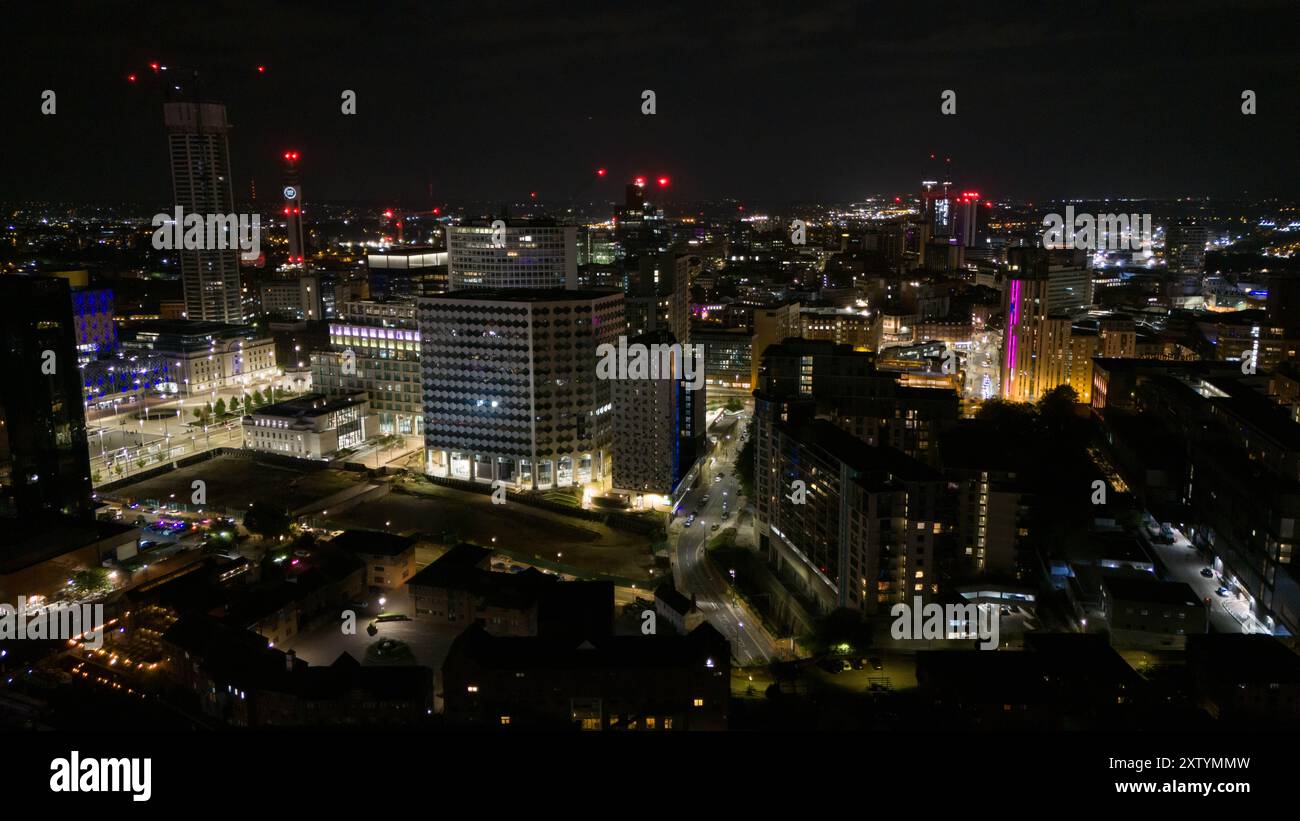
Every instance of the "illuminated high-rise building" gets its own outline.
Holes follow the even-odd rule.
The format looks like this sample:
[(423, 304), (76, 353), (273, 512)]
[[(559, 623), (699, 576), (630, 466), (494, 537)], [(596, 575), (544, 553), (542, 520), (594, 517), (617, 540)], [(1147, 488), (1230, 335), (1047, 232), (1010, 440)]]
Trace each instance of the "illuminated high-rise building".
[(564, 288), (572, 290), (577, 288), (577, 227), (542, 219), (503, 219), (476, 220), (447, 228), (448, 277), (450, 290), (469, 288)]
[(284, 184), (282, 188), (282, 195), (284, 200), (283, 213), (285, 219), (288, 238), (288, 254), (287, 265), (306, 268), (304, 235), (302, 217), (302, 206), (303, 200), (299, 165), (300, 153), (296, 151), (287, 151), (283, 153), (284, 167)]
[[(164, 118), (167, 135), (175, 203), (185, 214), (230, 215), (234, 213), (228, 139), (230, 129), (224, 105), (210, 102), (169, 102), (164, 104)], [(232, 243), (227, 249), (176, 250), (180, 263), (187, 318), (193, 320), (233, 323), (244, 322), (241, 297), (238, 248)]]

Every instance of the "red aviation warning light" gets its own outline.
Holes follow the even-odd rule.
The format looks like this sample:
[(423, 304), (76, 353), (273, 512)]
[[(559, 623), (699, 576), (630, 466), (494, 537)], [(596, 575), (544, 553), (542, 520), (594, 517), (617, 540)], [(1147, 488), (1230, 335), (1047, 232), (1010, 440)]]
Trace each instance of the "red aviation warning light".
[(137, 80), (137, 75), (133, 73), (127, 75), (128, 82), (135, 83)]
[(659, 187), (663, 188), (668, 186), (670, 181), (667, 176), (662, 176), (657, 179)]
[(980, 197), (980, 193), (976, 191), (965, 191), (967, 192), (962, 192), (961, 196), (968, 199), (973, 200), (978, 200)]
[(266, 67), (263, 65), (259, 65), (255, 68), (259, 74), (264, 74), (266, 71)]
[(636, 186), (643, 187), (646, 185), (646, 178), (642, 176), (639, 176), (634, 179), (634, 183)]
[(160, 64), (156, 61), (149, 64), (150, 69), (156, 72), (160, 70)]
[(607, 172), (607, 169), (602, 167), (603, 168), (598, 168), (596, 172), (597, 176), (602, 177), (606, 176)]
[(390, 209), (386, 209), (383, 213), (383, 216), (388, 219), (390, 219), (394, 216), (394, 212)]

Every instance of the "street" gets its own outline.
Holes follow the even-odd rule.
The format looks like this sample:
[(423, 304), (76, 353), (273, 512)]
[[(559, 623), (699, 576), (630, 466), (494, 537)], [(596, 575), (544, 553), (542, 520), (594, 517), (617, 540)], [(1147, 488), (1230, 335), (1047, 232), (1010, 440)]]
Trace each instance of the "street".
[[(740, 510), (736, 507), (740, 486), (734, 475), (735, 461), (742, 445), (739, 435), (745, 428), (750, 414), (742, 412), (739, 416), (731, 439), (723, 438), (702, 466), (700, 485), (686, 494), (678, 505), (678, 511), (670, 528), (670, 540), (675, 539), (673, 554), (674, 582), (679, 591), (689, 597), (694, 596), (698, 606), (712, 625), (730, 640), (736, 660), (745, 665), (766, 663), (779, 656), (775, 645), (762, 627), (737, 602), (728, 584), (703, 555), (709, 539), (724, 530), (711, 531), (713, 524), (736, 525)], [(697, 508), (700, 512), (690, 529), (683, 526), (686, 517)], [(727, 502), (731, 517), (723, 522), (721, 515), (724, 498)], [(721, 482), (712, 480), (719, 473), (724, 474)], [(707, 503), (702, 500), (707, 494), (710, 498)]]

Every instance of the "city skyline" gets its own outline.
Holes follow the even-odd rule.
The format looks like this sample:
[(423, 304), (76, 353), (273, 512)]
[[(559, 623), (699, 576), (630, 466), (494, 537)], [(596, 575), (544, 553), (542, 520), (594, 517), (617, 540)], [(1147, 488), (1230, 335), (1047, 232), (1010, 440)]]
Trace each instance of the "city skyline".
[[(22, 69), (0, 83), (7, 120), (0, 171), (0, 730), (19, 742), (0, 794), (65, 793), (184, 809), (232, 769), (276, 782), (277, 801), (296, 807), (351, 792), (375, 815), (399, 792), (428, 786), (433, 809), (504, 792), (542, 801), (619, 789), (612, 812), (647, 810), (632, 794), (686, 778), (735, 807), (814, 792), (824, 812), (873, 805), (887, 791), (926, 809), (1018, 808), (1136, 792), (1202, 795), (1213, 813), (1247, 793), (1286, 795), (1300, 717), (1300, 178), (1294, 1), (986, 4), (827, 1), (813, 4), (383, 3), (305, 0), (72, 3), (4, 13), (23, 35), (8, 49)], [(844, 757), (833, 734), (880, 751)], [(565, 743), (623, 771), (605, 776)], [(215, 803), (256, 800), (232, 786)]]

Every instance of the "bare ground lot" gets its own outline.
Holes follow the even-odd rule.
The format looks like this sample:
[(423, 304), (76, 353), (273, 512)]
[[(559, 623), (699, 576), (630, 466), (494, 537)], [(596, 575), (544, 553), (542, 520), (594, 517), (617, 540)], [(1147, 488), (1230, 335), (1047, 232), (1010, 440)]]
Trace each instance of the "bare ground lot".
[(274, 502), (292, 510), (366, 481), (363, 476), (332, 470), (299, 471), (284, 467), (228, 456), (222, 456), (167, 472), (159, 476), (124, 486), (106, 495), (112, 498), (130, 501), (158, 500), (164, 502), (174, 499), (178, 503), (189, 503), (193, 493), (193, 481), (198, 480), (205, 482), (207, 503), (214, 509), (223, 509), (230, 512), (245, 509), (255, 501)]
[[(397, 491), (325, 517), (328, 528), (364, 528), (469, 541), (503, 551), (520, 560), (534, 559), (541, 565), (580, 575), (596, 573), (640, 583), (650, 583), (653, 558), (649, 549), (652, 538), (517, 503), (493, 505), (488, 496), (420, 482), (403, 482), (412, 492)], [(223, 456), (127, 485), (106, 495), (124, 501), (158, 500), (185, 503), (191, 499), (193, 480), (205, 481), (209, 509), (232, 511), (245, 510), (254, 501), (271, 501), (292, 511), (357, 485), (393, 480), (376, 480), (357, 473), (332, 470), (300, 470), (227, 456)]]
[(501, 550), (519, 559), (535, 558), (546, 566), (598, 573), (648, 583), (653, 562), (649, 537), (607, 527), (602, 524), (568, 517), (515, 502), (494, 506), (488, 496), (421, 483), (416, 494), (395, 492), (375, 501), (363, 503), (329, 519), (331, 526), (389, 530), (400, 533), (424, 533), (435, 537), (447, 532), (459, 541), (468, 541)]

